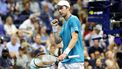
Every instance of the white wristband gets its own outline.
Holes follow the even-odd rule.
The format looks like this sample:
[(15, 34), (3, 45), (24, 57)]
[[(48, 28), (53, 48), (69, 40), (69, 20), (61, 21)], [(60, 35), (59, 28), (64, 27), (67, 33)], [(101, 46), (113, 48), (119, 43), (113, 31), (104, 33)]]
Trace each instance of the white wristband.
[(57, 30), (56, 26), (52, 26), (52, 28), (53, 32), (57, 32)]
[(66, 48), (64, 52), (65, 53), (68, 55), (71, 49), (70, 48)]

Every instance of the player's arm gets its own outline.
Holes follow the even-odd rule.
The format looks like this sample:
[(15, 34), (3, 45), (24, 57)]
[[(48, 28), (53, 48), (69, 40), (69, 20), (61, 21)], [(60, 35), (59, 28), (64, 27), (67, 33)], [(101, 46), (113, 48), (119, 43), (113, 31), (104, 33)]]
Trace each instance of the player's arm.
[(60, 37), (58, 32), (54, 32), (54, 36), (56, 44), (59, 44), (62, 40)]
[(78, 32), (73, 32), (72, 35), (72, 39), (71, 39), (69, 44), (67, 48), (64, 50), (63, 54), (61, 54), (58, 58), (58, 60), (62, 60), (68, 55), (71, 50), (75, 45), (78, 39)]
[(77, 19), (79, 18), (73, 18), (75, 19), (71, 19), (70, 28), (71, 26), (70, 30), (71, 28), (71, 37), (72, 37), (69, 43), (67, 48), (65, 49), (63, 53), (65, 53), (67, 56), (71, 50), (76, 44), (78, 40), (78, 38), (79, 28), (77, 27), (81, 24), (78, 24), (81, 22)]
[(66, 48), (64, 52), (65, 54), (66, 52), (67, 56), (70, 51), (75, 45), (78, 39), (78, 32), (73, 32), (72, 35), (72, 39), (71, 39), (69, 44), (67, 48)]
[(62, 40), (60, 36), (59, 37), (58, 29), (59, 25), (58, 27), (58, 21), (59, 20), (55, 19), (54, 20), (53, 19), (51, 23), (52, 27), (54, 36), (56, 44), (59, 44)]

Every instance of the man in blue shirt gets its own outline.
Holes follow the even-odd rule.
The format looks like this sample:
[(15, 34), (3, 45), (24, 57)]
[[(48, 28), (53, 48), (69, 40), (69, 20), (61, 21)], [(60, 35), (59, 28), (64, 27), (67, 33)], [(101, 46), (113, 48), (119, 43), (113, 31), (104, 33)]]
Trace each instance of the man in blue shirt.
[(63, 44), (63, 53), (57, 58), (61, 61), (63, 62), (59, 63), (58, 69), (84, 69), (83, 62), (84, 64), (84, 55), (83, 51), (84, 53), (83, 47), (81, 33), (81, 24), (79, 19), (75, 16), (71, 14), (70, 10), (70, 6), (69, 2), (64, 0), (60, 0), (57, 5), (58, 5), (57, 8), (58, 6), (58, 10), (62, 17), (64, 17), (65, 21), (64, 22), (61, 30), (59, 34), (58, 33), (56, 29), (57, 29), (58, 24), (58, 20), (56, 19), (55, 19), (51, 22), (55, 38), (56, 42), (56, 43), (60, 43), (62, 40)]

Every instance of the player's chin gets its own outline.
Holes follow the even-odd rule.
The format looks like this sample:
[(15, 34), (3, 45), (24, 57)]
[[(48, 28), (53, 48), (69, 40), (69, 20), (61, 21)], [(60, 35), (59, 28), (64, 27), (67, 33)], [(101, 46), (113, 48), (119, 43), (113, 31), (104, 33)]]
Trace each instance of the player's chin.
[(63, 17), (64, 17), (64, 14), (62, 13), (59, 14)]
[(60, 16), (65, 17), (65, 15), (63, 14)]

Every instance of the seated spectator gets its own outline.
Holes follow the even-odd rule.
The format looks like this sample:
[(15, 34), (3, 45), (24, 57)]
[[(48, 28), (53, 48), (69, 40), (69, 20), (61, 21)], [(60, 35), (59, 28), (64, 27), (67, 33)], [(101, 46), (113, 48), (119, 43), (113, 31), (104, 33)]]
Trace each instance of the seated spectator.
[[(88, 26), (93, 28), (88, 30), (93, 30), (89, 32), (88, 33), (84, 38), (84, 40), (89, 42), (90, 44), (87, 45), (93, 46), (93, 39), (95, 38), (101, 38), (102, 36), (103, 38), (103, 32), (100, 25), (95, 25), (97, 26)], [(101, 41), (102, 40), (98, 39), (100, 40), (99, 42), (99, 46), (102, 46)]]
[(7, 49), (3, 49), (2, 52), (2, 56), (0, 58), (0, 69), (13, 69), (13, 67), (10, 57), (9, 51)]
[[(42, 11), (40, 15), (40, 17), (42, 20), (46, 27), (47, 32), (48, 31), (48, 34), (50, 34), (52, 30), (51, 24), (50, 25), (51, 21), (55, 17), (53, 16), (52, 10), (50, 10), (50, 8), (49, 8), (50, 6), (48, 5), (49, 3), (45, 1), (43, 2), (42, 2), (43, 5), (42, 5)], [(44, 3), (44, 4), (43, 4)]]
[(8, 15), (6, 18), (4, 26), (4, 30), (5, 30), (7, 36), (10, 36), (16, 33), (17, 31), (17, 29), (13, 22), (13, 20), (12, 16)]
[(29, 62), (28, 56), (26, 52), (26, 48), (24, 47), (19, 47), (19, 54), (17, 55), (16, 62), (17, 69), (27, 69), (29, 67), (27, 66)]
[(91, 67), (90, 63), (88, 59), (85, 59), (84, 64), (84, 69), (92, 69), (92, 65)]
[(109, 50), (106, 52), (106, 57), (105, 64), (107, 65), (106, 69), (119, 69), (119, 67), (117, 61), (116, 62), (114, 55), (115, 57), (115, 53)]
[(39, 33), (41, 37), (41, 44), (45, 46), (47, 46), (47, 41), (49, 37), (46, 31), (46, 27), (44, 26), (43, 25), (39, 31)]
[(7, 5), (4, 0), (0, 0), (0, 15), (3, 21), (5, 18), (5, 17), (9, 11)]
[(36, 36), (35, 34), (34, 41), (35, 41), (32, 46), (32, 47), (34, 50), (39, 49), (43, 50), (46, 54), (46, 47), (41, 44), (41, 37), (38, 33)]
[(12, 35), (11, 37), (11, 41), (6, 44), (8, 45), (6, 45), (8, 49), (9, 53), (10, 51), (10, 55), (12, 58), (16, 57), (19, 52), (20, 42), (19, 44), (18, 39), (16, 35)]
[(23, 33), (25, 33), (21, 30), (19, 30), (16, 32), (18, 39), (20, 40), (20, 44), (21, 43), (25, 41), (27, 41), (27, 40)]
[(91, 58), (94, 59), (95, 59), (95, 52), (97, 51), (101, 54), (99, 55), (103, 55), (103, 50), (99, 45), (99, 40), (96, 40), (95, 38), (93, 45), (94, 43), (94, 45), (90, 47), (88, 51)]
[(6, 1), (7, 3), (7, 7), (9, 11), (7, 14), (8, 15), (13, 15), (13, 17), (16, 13), (15, 14), (16, 10), (15, 7), (16, 3), (15, 5), (15, 0), (8, 0)]
[(30, 10), (30, 1), (27, 1), (23, 3), (24, 9), (25, 10), (21, 11), (20, 15), (19, 13), (19, 18), (21, 21), (22, 22), (29, 18), (30, 14), (32, 14), (32, 12)]
[(96, 64), (94, 68), (95, 69), (105, 69), (105, 67), (102, 62), (102, 59), (98, 58), (97, 60), (96, 58)]
[(52, 44), (56, 44), (55, 41), (53, 33), (50, 33), (50, 34), (47, 41), (48, 51), (49, 49)]
[(34, 35), (33, 34), (34, 29), (35, 31), (34, 23), (38, 23), (35, 21), (38, 21), (38, 17), (37, 19), (36, 15), (32, 14), (33, 15), (29, 15), (31, 16), (21, 24), (19, 28), (21, 30), (25, 33), (23, 34), (26, 34), (30, 36)]
[(106, 64), (106, 68), (104, 69), (118, 69), (120, 68), (116, 67), (116, 64), (112, 61), (108, 59), (107, 59), (105, 63)]
[(38, 2), (34, 0), (30, 0), (30, 10), (34, 13), (40, 15), (40, 10), (41, 12), (40, 7)]
[(58, 47), (54, 44), (53, 43), (50, 47), (49, 54), (54, 56), (58, 56)]
[(20, 12), (19, 13), (23, 11), (24, 9), (24, 8), (23, 4), (29, 0), (19, 0), (17, 1), (16, 2), (16, 6), (15, 7), (16, 11)]

